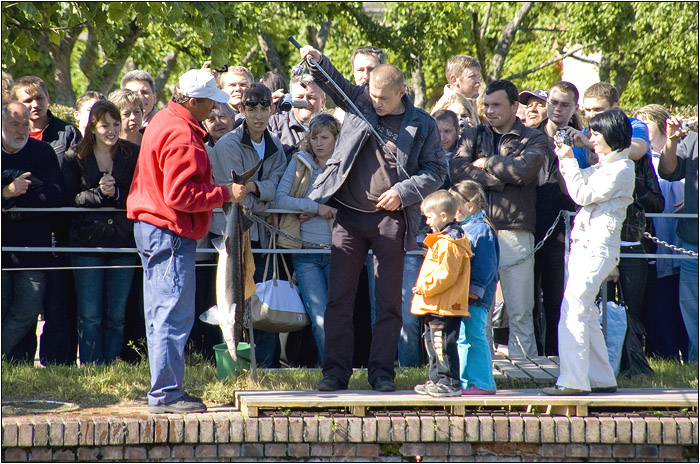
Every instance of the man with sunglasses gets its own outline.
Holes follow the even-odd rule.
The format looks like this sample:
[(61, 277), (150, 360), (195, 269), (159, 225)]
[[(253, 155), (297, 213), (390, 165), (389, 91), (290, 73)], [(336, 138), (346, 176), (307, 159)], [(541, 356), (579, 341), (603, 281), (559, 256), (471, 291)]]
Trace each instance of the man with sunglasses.
[[(245, 118), (243, 123), (220, 139), (210, 151), (214, 181), (218, 184), (224, 184), (230, 181), (231, 169), (240, 174), (251, 169), (262, 159), (262, 164), (258, 171), (245, 186), (242, 205), (258, 216), (267, 216), (266, 211), (275, 197), (277, 186), (286, 169), (287, 163), (282, 142), (267, 129), (271, 115), (272, 97), (271, 91), (262, 83), (254, 83), (244, 91), (241, 100), (241, 113)], [(255, 329), (256, 361), (260, 367), (279, 367), (279, 355), (280, 351), (279, 334)], [(255, 223), (250, 230), (251, 248), (268, 248), (268, 236), (262, 224)], [(226, 220), (223, 213), (215, 213), (209, 230), (214, 237), (224, 235)], [(264, 255), (256, 253), (254, 256), (256, 269), (254, 279), (257, 284), (264, 279)]]

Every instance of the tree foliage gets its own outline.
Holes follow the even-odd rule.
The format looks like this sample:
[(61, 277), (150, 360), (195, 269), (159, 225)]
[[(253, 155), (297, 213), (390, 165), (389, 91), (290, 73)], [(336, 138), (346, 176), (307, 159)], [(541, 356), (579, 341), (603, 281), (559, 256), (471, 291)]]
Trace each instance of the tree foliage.
[(286, 39), (291, 34), (301, 42), (320, 46), (344, 74), (350, 75), (350, 55), (356, 46), (371, 44), (385, 49), (390, 62), (398, 66), (419, 85), (417, 98), (426, 108), (440, 96), (445, 82), (444, 65), (449, 56), (460, 53), (480, 58), (484, 81), (510, 77), (519, 88), (545, 88), (560, 77), (561, 61), (566, 54), (600, 52), (599, 79), (610, 81), (621, 91), (623, 104), (632, 107), (656, 101), (672, 107), (698, 103), (698, 4), (687, 2), (383, 2), (383, 14), (370, 16), (359, 2), (20, 2), (2, 4), (2, 69), (17, 77), (32, 74), (45, 77), (54, 101), (71, 106), (78, 95), (89, 88), (107, 93), (116, 88), (123, 73), (135, 68), (148, 70), (156, 79), (161, 100), (168, 98), (164, 89), (186, 70), (199, 67), (207, 59), (217, 68), (225, 64), (245, 64), (257, 77), (272, 69), (286, 74), (298, 60), (298, 53)]

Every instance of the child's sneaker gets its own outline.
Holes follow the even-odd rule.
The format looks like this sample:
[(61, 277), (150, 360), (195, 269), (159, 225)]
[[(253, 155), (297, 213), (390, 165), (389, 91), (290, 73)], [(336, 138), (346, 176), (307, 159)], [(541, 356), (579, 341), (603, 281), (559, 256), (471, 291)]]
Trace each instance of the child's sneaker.
[(430, 396), (435, 397), (454, 397), (462, 395), (462, 391), (461, 387), (454, 387), (441, 384), (437, 383), (430, 386), (426, 387), (426, 391)]
[(427, 388), (435, 384), (431, 381), (429, 380), (424, 384), (419, 384), (414, 387), (414, 391), (419, 394), (424, 395), (428, 395)]

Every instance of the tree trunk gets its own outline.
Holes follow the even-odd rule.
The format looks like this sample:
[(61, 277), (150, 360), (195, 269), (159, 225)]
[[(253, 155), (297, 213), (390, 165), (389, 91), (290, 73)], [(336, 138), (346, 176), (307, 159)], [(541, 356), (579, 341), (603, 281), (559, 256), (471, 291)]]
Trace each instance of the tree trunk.
[(94, 37), (92, 25), (88, 25), (85, 33), (86, 37), (85, 43), (86, 47), (79, 61), (79, 65), (81, 70), (88, 80), (91, 81), (94, 77), (97, 67), (97, 62), (99, 54), (99, 43)]
[(268, 64), (273, 72), (277, 72), (283, 75), (286, 75), (277, 51), (270, 34), (266, 32), (263, 32), (258, 35), (258, 44), (265, 57)]
[(321, 23), (321, 27), (320, 31), (316, 29), (316, 27), (312, 25), (307, 25), (306, 30), (306, 35), (307, 43), (312, 44), (313, 47), (322, 52), (325, 47), (326, 42), (330, 33), (331, 21), (327, 20)]
[(421, 108), (425, 105), (426, 99), (426, 85), (422, 67), (422, 61), (419, 56), (411, 54), (411, 58), (413, 58), (414, 62), (412, 73), (412, 86), (415, 92), (415, 95), (413, 99), (414, 105)]
[(165, 67), (159, 70), (155, 80), (155, 85), (157, 93), (157, 101), (163, 105), (164, 105), (167, 99), (165, 92), (165, 85), (175, 66), (177, 61), (177, 55), (175, 51), (170, 51), (166, 56), (164, 61)]
[(106, 95), (112, 90), (115, 85), (116, 80), (131, 52), (136, 41), (143, 31), (136, 24), (136, 17), (134, 17), (130, 23), (129, 28), (129, 32), (119, 44), (117, 48), (118, 51), (113, 58), (98, 69), (88, 86), (88, 90), (96, 90)]
[(67, 106), (74, 106), (76, 97), (72, 87), (71, 68), (70, 57), (74, 46), (77, 40), (77, 33), (67, 32), (58, 45), (49, 41), (47, 33), (42, 33), (40, 41), (43, 47), (47, 50), (53, 62), (54, 73), (55, 95), (50, 96), (52, 102)]
[(599, 70), (599, 78), (601, 82), (608, 82), (610, 77), (611, 63), (610, 57), (605, 53), (601, 53), (600, 65)]
[(533, 2), (525, 2), (512, 20), (506, 26), (503, 30), (502, 36), (497, 45), (491, 63), (487, 84), (492, 81), (499, 79), (510, 47), (520, 25), (526, 17), (529, 11), (533, 7)]

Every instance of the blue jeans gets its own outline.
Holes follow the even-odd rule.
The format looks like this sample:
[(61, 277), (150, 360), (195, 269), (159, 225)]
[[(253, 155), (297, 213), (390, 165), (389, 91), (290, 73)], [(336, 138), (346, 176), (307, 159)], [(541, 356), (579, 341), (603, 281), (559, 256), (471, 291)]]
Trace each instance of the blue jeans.
[[(679, 302), (683, 319), (688, 335), (689, 343), (688, 360), (691, 362), (698, 360), (698, 271), (698, 258), (692, 259), (680, 259), (679, 297)], [(685, 249), (698, 252), (698, 245), (681, 240), (680, 246)]]
[[(402, 283), (402, 326), (398, 346), (398, 358), (400, 367), (416, 367), (420, 365), (421, 323), (419, 317), (410, 312), (413, 295), (412, 290), (416, 283), (423, 261), (423, 255), (414, 255), (406, 254), (404, 260), (404, 269)], [(375, 314), (375, 304), (374, 299), (375, 291), (375, 282), (372, 256), (367, 256), (367, 263), (371, 309), (371, 320), (374, 324)]]
[(461, 386), (466, 389), (471, 386), (490, 391), (497, 389), (493, 375), (492, 366), (491, 348), (486, 336), (486, 321), (489, 311), (485, 308), (469, 305), (470, 317), (462, 317), (457, 343), (459, 358)]
[(185, 370), (184, 350), (195, 318), (195, 271), (196, 241), (178, 235), (166, 229), (160, 228), (145, 222), (136, 221), (134, 227), (135, 240), (144, 271), (144, 312), (151, 378), (151, 389), (148, 394), (148, 405), (168, 404), (178, 400), (185, 394), (183, 383)]
[(1, 275), (2, 285), (2, 297), (1, 320), (2, 324), (1, 337), (1, 349), (2, 355), (7, 355), (15, 346), (29, 331), (33, 327), (42, 308), (42, 302), (46, 286), (47, 276), (46, 271), (2, 271)]
[(330, 254), (313, 254), (303, 255), (293, 255), (293, 261), (299, 287), (304, 305), (311, 322), (312, 331), (318, 350), (318, 364), (322, 365), (324, 357), (325, 338), (324, 325), (324, 317), (328, 295), (330, 263)]
[[(134, 268), (119, 268), (115, 269), (79, 269), (74, 270), (77, 301), (78, 335), (80, 359), (81, 364), (90, 363), (108, 364), (114, 361), (123, 349), (124, 339), (124, 321), (125, 309), (134, 273)], [(133, 265), (138, 262), (133, 254), (116, 254), (112, 253), (94, 254), (75, 253), (72, 257), (72, 262), (75, 267), (104, 266), (124, 266)]]

